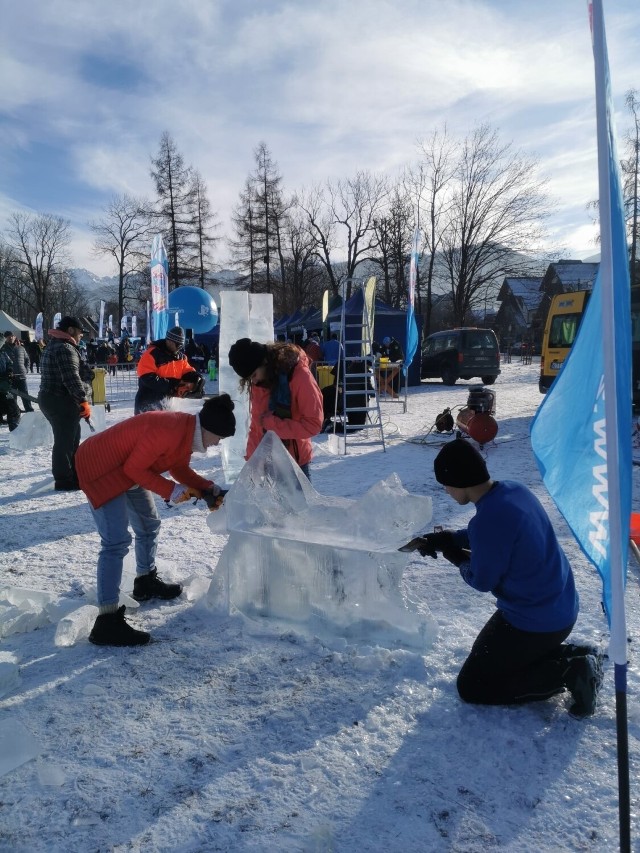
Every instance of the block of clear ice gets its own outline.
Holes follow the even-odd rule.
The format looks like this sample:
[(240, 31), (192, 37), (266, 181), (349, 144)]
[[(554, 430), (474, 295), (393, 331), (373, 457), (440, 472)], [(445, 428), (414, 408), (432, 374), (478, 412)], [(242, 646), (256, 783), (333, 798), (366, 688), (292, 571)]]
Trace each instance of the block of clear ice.
[(402, 577), (410, 555), (397, 549), (424, 530), (433, 516), (431, 498), (408, 494), (395, 473), (374, 485), (358, 500), (320, 495), (306, 478), (274, 432), (268, 432), (225, 498), (224, 509), (209, 515), (209, 525), (214, 532), (226, 532), (230, 535), (218, 562), (207, 596), (209, 606), (223, 613), (239, 611), (252, 618), (267, 617), (302, 624), (322, 638), (343, 637), (349, 641), (391, 647), (428, 648), (437, 632), (425, 601), (418, 608), (409, 603), (402, 591)]

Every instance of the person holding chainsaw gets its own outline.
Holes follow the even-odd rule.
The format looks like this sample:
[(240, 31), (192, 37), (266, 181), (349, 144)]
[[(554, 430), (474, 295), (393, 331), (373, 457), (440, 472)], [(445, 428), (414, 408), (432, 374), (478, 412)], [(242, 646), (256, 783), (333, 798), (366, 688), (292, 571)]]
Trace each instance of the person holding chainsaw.
[(457, 679), (458, 694), (466, 702), (491, 705), (517, 704), (543, 700), (568, 690), (574, 700), (569, 710), (575, 718), (594, 714), (597, 694), (602, 680), (602, 657), (594, 646), (565, 643), (578, 617), (579, 603), (571, 567), (558, 541), (547, 513), (531, 491), (517, 481), (492, 481), (482, 456), (467, 439), (459, 438), (445, 445), (434, 460), (435, 478), (458, 505), (475, 504), (475, 515), (465, 529), (436, 531), (414, 540), (401, 550), (416, 550), (435, 559), (439, 554), (459, 568), (463, 581), (478, 591), (491, 592), (497, 598), (497, 610), (478, 635)]
[(177, 326), (168, 331), (164, 339), (154, 341), (147, 348), (137, 364), (138, 386), (134, 407), (134, 414), (150, 411), (161, 411), (169, 408), (171, 397), (202, 396), (204, 380), (189, 362), (184, 352), (185, 340), (185, 332), (181, 327)]
[(75, 466), (75, 455), (80, 442), (80, 419), (90, 421), (91, 415), (90, 403), (94, 371), (81, 359), (78, 344), (84, 333), (81, 321), (73, 316), (65, 316), (60, 321), (57, 328), (48, 332), (48, 343), (43, 352), (41, 363), (41, 380), (38, 402), (42, 412), (52, 428), (54, 440), (52, 455), (52, 471), (57, 491), (79, 490)]
[[(235, 433), (234, 403), (227, 393), (207, 400), (198, 415), (179, 412), (148, 412), (121, 422), (85, 440), (75, 456), (80, 487), (85, 492), (100, 538), (100, 548), (97, 567), (97, 601), (99, 613), (89, 638), (95, 645), (116, 646), (134, 646), (149, 643), (150, 635), (129, 625), (125, 619), (125, 606), (118, 606), (124, 558), (132, 541), (129, 525), (135, 536), (136, 575), (132, 595), (139, 602), (174, 599), (182, 593), (181, 584), (164, 582), (158, 575), (155, 565), (160, 525), (154, 494), (158, 495), (171, 505), (181, 504), (193, 499), (204, 499), (211, 510), (221, 505), (224, 492), (215, 483), (198, 475), (190, 466), (191, 454), (203, 452)], [(163, 475), (168, 471), (172, 479)]]

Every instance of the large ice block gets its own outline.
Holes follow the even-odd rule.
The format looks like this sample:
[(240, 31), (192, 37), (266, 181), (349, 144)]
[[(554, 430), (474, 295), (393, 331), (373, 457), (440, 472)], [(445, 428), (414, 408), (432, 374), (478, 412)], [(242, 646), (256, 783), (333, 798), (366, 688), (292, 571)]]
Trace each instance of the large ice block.
[(79, 641), (87, 638), (99, 612), (97, 607), (93, 605), (84, 605), (65, 616), (58, 623), (53, 643), (57, 646), (73, 646)]
[[(427, 648), (437, 633), (425, 602), (424, 613), (419, 613), (406, 602), (401, 589), (402, 574), (409, 558), (397, 548), (424, 530), (432, 515), (431, 498), (408, 494), (395, 474), (375, 485), (358, 501), (318, 494), (274, 433), (267, 433), (251, 460), (245, 466), (225, 499), (225, 514), (229, 538), (219, 560), (208, 594), (208, 605), (222, 612), (240, 611), (251, 618), (268, 616), (303, 624), (323, 638), (339, 636), (350, 640), (394, 647)], [(217, 512), (210, 515), (210, 527), (216, 530)]]
[(15, 655), (9, 652), (0, 651), (0, 698), (14, 691), (20, 684), (20, 677), (18, 661)]
[(22, 414), (18, 427), (9, 434), (9, 445), (11, 449), (18, 450), (25, 450), (38, 447), (49, 447), (53, 445), (53, 433), (50, 425), (40, 410), (35, 410), (31, 412), (26, 412)]
[(226, 439), (220, 446), (223, 467), (226, 483), (233, 483), (244, 466), (249, 423), (249, 398), (247, 392), (241, 393), (239, 387), (239, 378), (228, 362), (228, 351), (236, 340), (246, 337), (265, 343), (273, 342), (273, 298), (271, 294), (249, 294), (243, 291), (221, 291), (219, 358), (219, 391), (229, 393), (235, 405), (236, 431), (234, 436)]

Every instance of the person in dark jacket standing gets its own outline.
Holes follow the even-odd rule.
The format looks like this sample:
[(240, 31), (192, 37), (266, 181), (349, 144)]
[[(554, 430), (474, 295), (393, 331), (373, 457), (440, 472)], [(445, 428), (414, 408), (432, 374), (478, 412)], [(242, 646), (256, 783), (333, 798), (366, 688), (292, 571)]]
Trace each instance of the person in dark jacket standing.
[(42, 349), (39, 341), (33, 340), (28, 343), (27, 350), (30, 362), (30, 372), (33, 373), (35, 366), (37, 373), (40, 373), (40, 362)]
[[(224, 493), (210, 480), (204, 479), (190, 468), (190, 459), (193, 452), (205, 453), (208, 447), (218, 445), (220, 440), (235, 434), (234, 404), (227, 393), (207, 400), (198, 415), (176, 412), (151, 412), (127, 419), (87, 439), (80, 447), (77, 456), (79, 482), (88, 499), (101, 542), (97, 568), (97, 599), (99, 613), (89, 638), (95, 645), (128, 646), (145, 645), (151, 636), (130, 626), (125, 619), (125, 605), (118, 606), (124, 558), (132, 541), (129, 524), (135, 535), (136, 575), (132, 595), (139, 602), (175, 599), (183, 592), (181, 584), (164, 582), (157, 574), (155, 559), (161, 522), (156, 507), (153, 492), (174, 505), (203, 497), (211, 510), (221, 506)], [(173, 480), (164, 475), (168, 470)]]
[(20, 410), (17, 404), (15, 396), (12, 392), (13, 368), (13, 363), (10, 355), (4, 346), (0, 349), (0, 419), (3, 424), (5, 421), (1, 419), (6, 415), (10, 432), (16, 429), (19, 424), (21, 416)]
[(78, 344), (84, 333), (81, 321), (71, 316), (65, 316), (60, 321), (57, 329), (50, 330), (48, 334), (49, 341), (43, 352), (41, 363), (41, 382), (38, 402), (42, 411), (52, 428), (54, 439), (52, 454), (52, 470), (56, 490), (63, 491), (78, 490), (79, 486), (75, 468), (74, 458), (80, 442), (80, 420), (91, 418), (90, 398), (92, 390), (90, 385), (95, 372), (80, 359)]
[(458, 568), (464, 581), (478, 591), (491, 592), (496, 596), (498, 609), (479, 634), (458, 676), (457, 685), (460, 697), (466, 702), (491, 705), (516, 704), (544, 700), (569, 689), (574, 701), (569, 712), (578, 718), (593, 714), (602, 677), (602, 659), (595, 647), (563, 642), (571, 633), (578, 614), (579, 602), (570, 565), (558, 542), (549, 518), (537, 498), (522, 484), (512, 481), (492, 481), (482, 455), (465, 439), (459, 438), (444, 446), (434, 461), (435, 476), (453, 500), (462, 506), (473, 503), (477, 512), (466, 529), (440, 531), (412, 540), (411, 545), (423, 555), (437, 557), (438, 552)]
[(28, 398), (27, 379), (29, 364), (29, 358), (26, 350), (14, 333), (8, 330), (5, 334), (5, 342), (4, 349), (11, 358), (13, 366), (13, 373), (12, 386), (16, 391), (21, 392), (17, 395), (22, 401), (22, 405), (25, 412), (32, 412), (33, 408), (31, 402)]
[(134, 414), (150, 411), (161, 411), (168, 408), (170, 399), (177, 396), (182, 397), (200, 393), (205, 382), (189, 362), (183, 351), (185, 344), (185, 333), (181, 327), (174, 327), (167, 332), (165, 339), (152, 342), (145, 351), (137, 364), (138, 386), (134, 407)]

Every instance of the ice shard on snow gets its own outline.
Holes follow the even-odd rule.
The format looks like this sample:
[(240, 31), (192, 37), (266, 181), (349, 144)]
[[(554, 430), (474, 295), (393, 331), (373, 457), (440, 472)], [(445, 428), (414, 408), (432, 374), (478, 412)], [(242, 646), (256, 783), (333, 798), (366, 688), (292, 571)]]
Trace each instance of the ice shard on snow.
[(435, 627), (424, 604), (424, 614), (412, 609), (402, 594), (401, 579), (409, 557), (396, 549), (424, 530), (432, 515), (431, 498), (408, 494), (395, 474), (376, 484), (359, 500), (319, 495), (275, 434), (269, 431), (225, 498), (224, 510), (209, 515), (210, 528), (218, 533), (222, 520), (230, 537), (221, 555), (208, 594), (208, 604), (224, 612), (239, 611), (250, 617), (268, 616), (305, 624), (322, 638), (341, 636), (353, 641), (396, 647), (428, 648), (435, 635)]
[(6, 717), (0, 721), (0, 777), (34, 758), (41, 753), (42, 749), (41, 745), (19, 721), (12, 717)]

